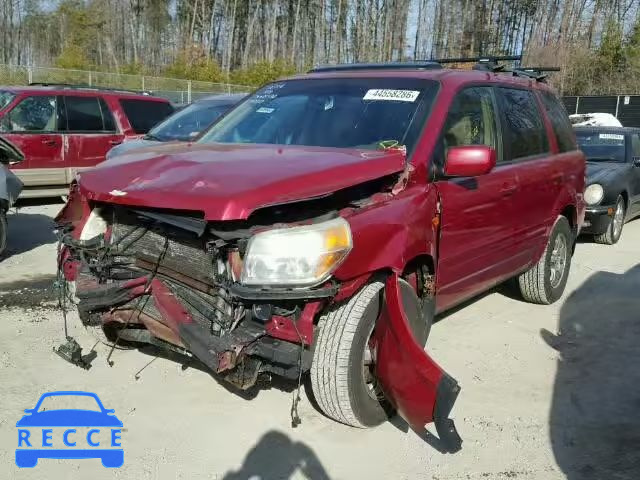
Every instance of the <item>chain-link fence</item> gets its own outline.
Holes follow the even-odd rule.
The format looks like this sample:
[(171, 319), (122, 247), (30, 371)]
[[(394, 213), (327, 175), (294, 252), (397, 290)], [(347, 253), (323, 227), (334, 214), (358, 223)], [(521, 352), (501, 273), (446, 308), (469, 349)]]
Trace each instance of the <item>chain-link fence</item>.
[(208, 95), (226, 93), (242, 93), (251, 91), (253, 87), (231, 84), (207, 82), (172, 78), (90, 71), (40, 67), (16, 66), (0, 64), (0, 85), (27, 85), (31, 83), (68, 84), (139, 91), (145, 91), (155, 95), (163, 97), (175, 103), (188, 103)]

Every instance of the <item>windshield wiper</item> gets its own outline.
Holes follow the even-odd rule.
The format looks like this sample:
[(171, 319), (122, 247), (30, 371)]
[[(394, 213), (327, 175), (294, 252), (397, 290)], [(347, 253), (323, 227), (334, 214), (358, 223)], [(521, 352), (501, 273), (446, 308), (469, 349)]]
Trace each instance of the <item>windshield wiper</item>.
[(163, 140), (159, 137), (153, 134), (149, 133), (148, 133), (142, 138), (145, 140), (149, 140), (162, 142)]

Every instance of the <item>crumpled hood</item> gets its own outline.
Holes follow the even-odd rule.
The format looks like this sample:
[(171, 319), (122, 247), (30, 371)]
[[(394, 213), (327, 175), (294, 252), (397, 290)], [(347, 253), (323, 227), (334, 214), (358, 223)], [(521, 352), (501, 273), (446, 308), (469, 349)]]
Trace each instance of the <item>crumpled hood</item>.
[(598, 183), (606, 183), (614, 179), (624, 171), (629, 168), (628, 164), (620, 162), (607, 162), (600, 161), (596, 162), (587, 162), (587, 167), (586, 171), (587, 175), (587, 184)]
[(398, 151), (343, 149), (293, 146), (218, 144), (213, 145), (191, 144), (175, 144), (135, 151), (106, 161), (91, 170), (83, 171), (80, 180), (80, 192), (89, 199), (126, 205), (203, 212), (206, 220), (222, 220), (245, 219), (255, 210), (261, 207), (327, 195), (340, 189), (402, 171), (405, 165), (405, 154)]

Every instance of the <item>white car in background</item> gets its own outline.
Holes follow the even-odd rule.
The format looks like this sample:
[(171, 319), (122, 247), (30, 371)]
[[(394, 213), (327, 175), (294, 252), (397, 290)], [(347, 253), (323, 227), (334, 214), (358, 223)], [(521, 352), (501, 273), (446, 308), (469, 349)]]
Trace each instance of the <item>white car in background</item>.
[(619, 120), (613, 115), (608, 113), (587, 113), (585, 114), (577, 114), (569, 115), (570, 120), (574, 127), (583, 126), (591, 126), (614, 127), (621, 127), (623, 126)]

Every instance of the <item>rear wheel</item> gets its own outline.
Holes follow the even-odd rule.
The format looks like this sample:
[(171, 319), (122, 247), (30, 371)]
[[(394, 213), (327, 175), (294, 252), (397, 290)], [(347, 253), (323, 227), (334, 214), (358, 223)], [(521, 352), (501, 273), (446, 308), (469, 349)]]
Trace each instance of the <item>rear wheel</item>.
[(568, 220), (564, 217), (558, 217), (549, 237), (546, 247), (539, 261), (529, 270), (519, 276), (518, 281), (521, 293), (524, 299), (532, 303), (543, 304), (551, 304), (560, 298), (565, 288), (570, 268), (572, 247), (573, 247), (573, 235)]
[(624, 224), (626, 212), (624, 199), (620, 196), (618, 196), (616, 203), (614, 214), (611, 218), (607, 229), (604, 233), (593, 236), (596, 243), (612, 245), (618, 242), (621, 236)]
[[(313, 361), (310, 374), (312, 390), (319, 407), (326, 415), (342, 423), (361, 428), (374, 426), (384, 422), (393, 410), (385, 398), (375, 374), (375, 363), (377, 347), (374, 334), (376, 322), (384, 305), (383, 290), (385, 285), (378, 280), (368, 284), (346, 302), (334, 306), (320, 318), (318, 325), (318, 334), (315, 344)], [(404, 307), (418, 342), (424, 345), (433, 319), (430, 301), (427, 308), (423, 309), (420, 301), (410, 285), (401, 280), (401, 289)]]

